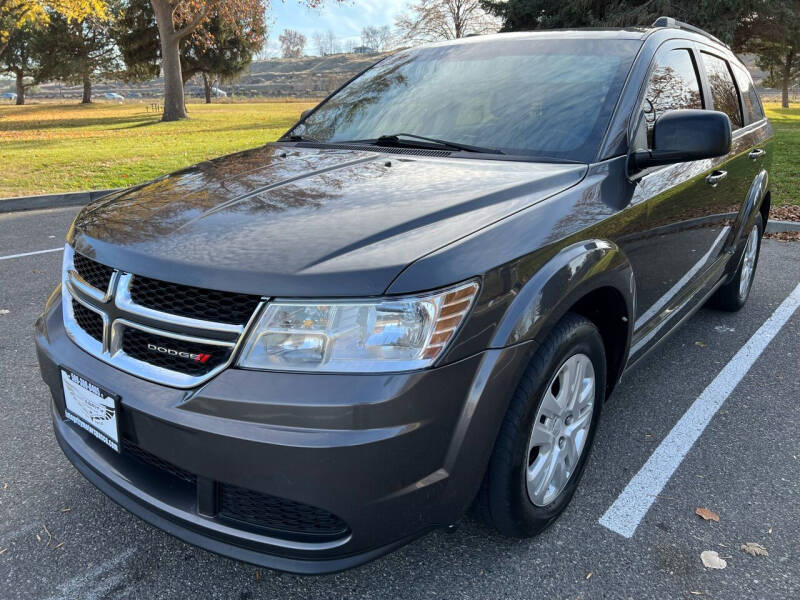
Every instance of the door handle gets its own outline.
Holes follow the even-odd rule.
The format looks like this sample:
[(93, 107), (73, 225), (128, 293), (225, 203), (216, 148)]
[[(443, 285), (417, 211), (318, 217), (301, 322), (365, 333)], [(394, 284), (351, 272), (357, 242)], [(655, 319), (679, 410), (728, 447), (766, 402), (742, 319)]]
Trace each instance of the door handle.
[(716, 170), (706, 177), (706, 182), (714, 187), (721, 181), (726, 178), (728, 174), (727, 171), (720, 170)]
[(766, 151), (762, 149), (758, 148), (751, 151), (748, 155), (749, 159), (755, 160), (761, 157), (766, 154)]

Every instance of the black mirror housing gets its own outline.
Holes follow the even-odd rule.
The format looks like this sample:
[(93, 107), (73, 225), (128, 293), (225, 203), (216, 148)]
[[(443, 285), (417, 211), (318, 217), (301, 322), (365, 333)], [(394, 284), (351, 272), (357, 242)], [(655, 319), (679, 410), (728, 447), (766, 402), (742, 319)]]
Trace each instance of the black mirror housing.
[(301, 121), (308, 117), (314, 109), (313, 108), (311, 109), (307, 109), (301, 113), (300, 119)]
[(633, 153), (632, 158), (637, 169), (723, 156), (731, 152), (732, 134), (730, 120), (726, 114), (718, 111), (691, 109), (667, 111), (656, 120), (653, 133), (654, 150), (646, 151), (639, 150)]

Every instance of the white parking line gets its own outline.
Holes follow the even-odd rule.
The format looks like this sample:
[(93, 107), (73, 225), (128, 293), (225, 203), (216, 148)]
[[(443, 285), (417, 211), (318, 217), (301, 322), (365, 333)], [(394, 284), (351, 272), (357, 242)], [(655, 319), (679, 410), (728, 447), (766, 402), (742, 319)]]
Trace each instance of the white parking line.
[(648, 460), (599, 520), (601, 525), (627, 538), (632, 537), (641, 521), (693, 445), (730, 394), (747, 373), (770, 342), (794, 313), (800, 305), (800, 286), (799, 284), (722, 370), (694, 402), (655, 450)]
[(62, 251), (65, 249), (62, 247), (58, 248), (24, 253), (5, 256), (0, 257), (0, 261), (29, 256), (55, 252)]

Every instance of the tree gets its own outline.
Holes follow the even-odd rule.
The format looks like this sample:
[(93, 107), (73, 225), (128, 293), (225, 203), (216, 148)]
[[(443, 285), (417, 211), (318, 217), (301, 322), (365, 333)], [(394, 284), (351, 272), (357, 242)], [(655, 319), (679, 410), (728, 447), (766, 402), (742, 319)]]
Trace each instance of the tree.
[(265, 39), (266, 27), (263, 10), (255, 10), (249, 14), (246, 22), (239, 27), (234, 28), (214, 14), (204, 28), (212, 36), (213, 44), (199, 43), (191, 36), (185, 41), (181, 51), (182, 74), (184, 83), (197, 74), (202, 76), (206, 103), (211, 103), (212, 77), (232, 77), (245, 69), (250, 63), (257, 52), (261, 49)]
[(7, 38), (4, 51), (0, 59), (0, 72), (13, 74), (16, 84), (16, 105), (24, 105), (26, 92), (36, 81), (38, 66), (35, 54), (35, 47), (41, 34), (39, 26), (29, 23), (12, 30)]
[(121, 66), (114, 38), (111, 34), (111, 22), (91, 15), (83, 20), (69, 19), (61, 15), (53, 15), (34, 47), (39, 63), (37, 81), (49, 81), (54, 80), (83, 85), (82, 103), (91, 103), (92, 80), (97, 77), (107, 77), (119, 71)]
[(800, 76), (800, 1), (763, 0), (755, 4), (755, 10), (745, 20), (738, 32), (735, 46), (738, 51), (755, 53), (757, 57), (757, 65), (768, 73), (767, 85), (778, 87), (782, 89), (782, 107), (789, 108), (789, 88)]
[(279, 37), (279, 41), (281, 45), (282, 58), (301, 58), (304, 54), (305, 46), (307, 41), (306, 37), (299, 32), (291, 29), (285, 29)]
[(483, 9), (480, 0), (417, 0), (407, 5), (408, 12), (397, 16), (396, 26), (403, 38), (412, 42), (427, 42), (450, 39), (461, 38), (471, 34), (482, 34), (496, 32), (499, 28), (501, 22)]
[(379, 52), (383, 52), (389, 49), (392, 43), (392, 34), (390, 26), (386, 25), (381, 27), (373, 26), (368, 26), (363, 28), (361, 34), (361, 46), (371, 48)]
[(122, 4), (112, 23), (112, 34), (119, 50), (124, 67), (116, 76), (125, 81), (146, 81), (159, 77), (161, 56), (158, 29), (150, 0), (125, 0)]
[(82, 20), (90, 16), (104, 18), (108, 15), (105, 0), (0, 0), (0, 56), (2, 56), (13, 33), (28, 25), (44, 25), (48, 23), (51, 14), (60, 14), (70, 20)]
[(744, 17), (752, 10), (754, 0), (629, 0), (613, 2), (604, 2), (597, 0), (480, 0), (483, 8), (502, 19), (502, 31), (580, 27), (650, 26), (658, 16), (667, 15), (703, 28), (731, 44)]

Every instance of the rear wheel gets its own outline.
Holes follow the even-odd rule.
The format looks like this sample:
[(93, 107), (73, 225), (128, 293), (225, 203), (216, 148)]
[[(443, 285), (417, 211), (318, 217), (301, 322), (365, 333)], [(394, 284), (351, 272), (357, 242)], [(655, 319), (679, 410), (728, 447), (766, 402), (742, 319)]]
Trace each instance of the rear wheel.
[(478, 511), (483, 518), (505, 535), (520, 537), (535, 535), (551, 524), (568, 505), (580, 479), (592, 442), (604, 399), (606, 364), (603, 341), (595, 325), (580, 315), (568, 313), (556, 326), (536, 353), (515, 392), (499, 434), (477, 502)]
[(748, 235), (742, 255), (739, 266), (733, 278), (727, 283), (720, 287), (707, 303), (710, 307), (732, 312), (740, 310), (746, 303), (752, 286), (760, 252), (760, 245), (763, 234), (763, 220), (759, 214)]

